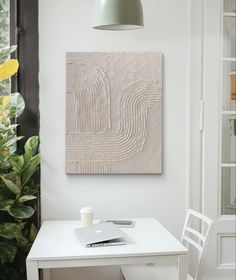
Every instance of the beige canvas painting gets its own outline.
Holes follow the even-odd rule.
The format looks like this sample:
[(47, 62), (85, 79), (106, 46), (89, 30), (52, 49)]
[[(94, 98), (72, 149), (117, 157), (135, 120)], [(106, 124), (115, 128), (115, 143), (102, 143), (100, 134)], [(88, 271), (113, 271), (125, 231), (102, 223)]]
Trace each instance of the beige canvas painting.
[(67, 53), (66, 72), (66, 161), (65, 165), (66, 173), (77, 174), (153, 173), (162, 173), (162, 54), (157, 52), (123, 53), (91, 53), (79, 52), (77, 53)]

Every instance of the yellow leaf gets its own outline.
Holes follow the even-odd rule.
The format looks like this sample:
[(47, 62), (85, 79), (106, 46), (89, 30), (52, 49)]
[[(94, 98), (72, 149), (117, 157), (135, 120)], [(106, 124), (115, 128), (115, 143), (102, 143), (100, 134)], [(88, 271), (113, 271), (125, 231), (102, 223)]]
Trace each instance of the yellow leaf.
[(2, 150), (2, 154), (5, 158), (6, 157), (9, 155), (9, 149), (7, 148), (3, 148)]
[(11, 77), (13, 75), (18, 71), (19, 65), (19, 64), (17, 59), (11, 59), (7, 61), (0, 65), (0, 81), (4, 80)]
[(6, 106), (7, 104), (8, 106), (9, 100), (9, 95), (5, 95), (7, 96), (0, 96), (0, 105)]

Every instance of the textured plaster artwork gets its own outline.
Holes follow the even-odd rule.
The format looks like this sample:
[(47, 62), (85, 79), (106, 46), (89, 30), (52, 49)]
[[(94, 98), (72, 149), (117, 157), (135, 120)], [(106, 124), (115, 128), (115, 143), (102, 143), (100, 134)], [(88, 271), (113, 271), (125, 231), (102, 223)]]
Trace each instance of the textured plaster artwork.
[(80, 52), (76, 53), (67, 53), (66, 70), (66, 158), (65, 169), (68, 174), (79, 174), (152, 173), (157, 174), (162, 172), (162, 54), (157, 52), (123, 53), (93, 53)]

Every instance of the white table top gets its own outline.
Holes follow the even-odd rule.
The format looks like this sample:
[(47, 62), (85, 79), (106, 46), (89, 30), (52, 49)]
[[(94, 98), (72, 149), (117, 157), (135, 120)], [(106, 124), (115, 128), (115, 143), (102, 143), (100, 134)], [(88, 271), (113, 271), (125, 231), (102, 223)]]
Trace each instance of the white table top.
[(74, 232), (74, 229), (80, 227), (80, 221), (45, 221), (42, 225), (40, 230), (27, 258), (29, 260), (40, 260), (45, 261), (47, 260), (74, 259), (105, 258), (116, 257), (127, 257), (167, 255), (185, 255), (189, 251), (154, 218), (146, 218), (144, 219), (135, 219), (135, 226), (132, 228), (121, 228), (128, 235), (129, 243), (125, 245), (105, 247), (86, 248), (81, 245)]

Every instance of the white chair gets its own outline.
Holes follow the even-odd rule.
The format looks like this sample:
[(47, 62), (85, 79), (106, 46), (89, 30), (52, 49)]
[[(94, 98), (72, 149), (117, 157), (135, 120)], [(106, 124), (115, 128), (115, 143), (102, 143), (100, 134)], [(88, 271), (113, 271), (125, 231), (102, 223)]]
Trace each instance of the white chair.
[[(184, 245), (188, 247), (190, 256), (196, 256), (196, 260), (197, 264), (194, 270), (194, 274), (189, 272), (188, 276), (188, 280), (202, 280), (203, 265), (206, 255), (211, 230), (212, 230), (213, 221), (207, 217), (195, 211), (190, 209), (187, 214), (182, 233), (181, 241)], [(178, 276), (177, 267), (165, 267), (147, 266), (145, 267), (122, 267), (121, 269), (123, 276), (125, 280), (177, 280)], [(195, 230), (196, 227), (202, 230)]]

